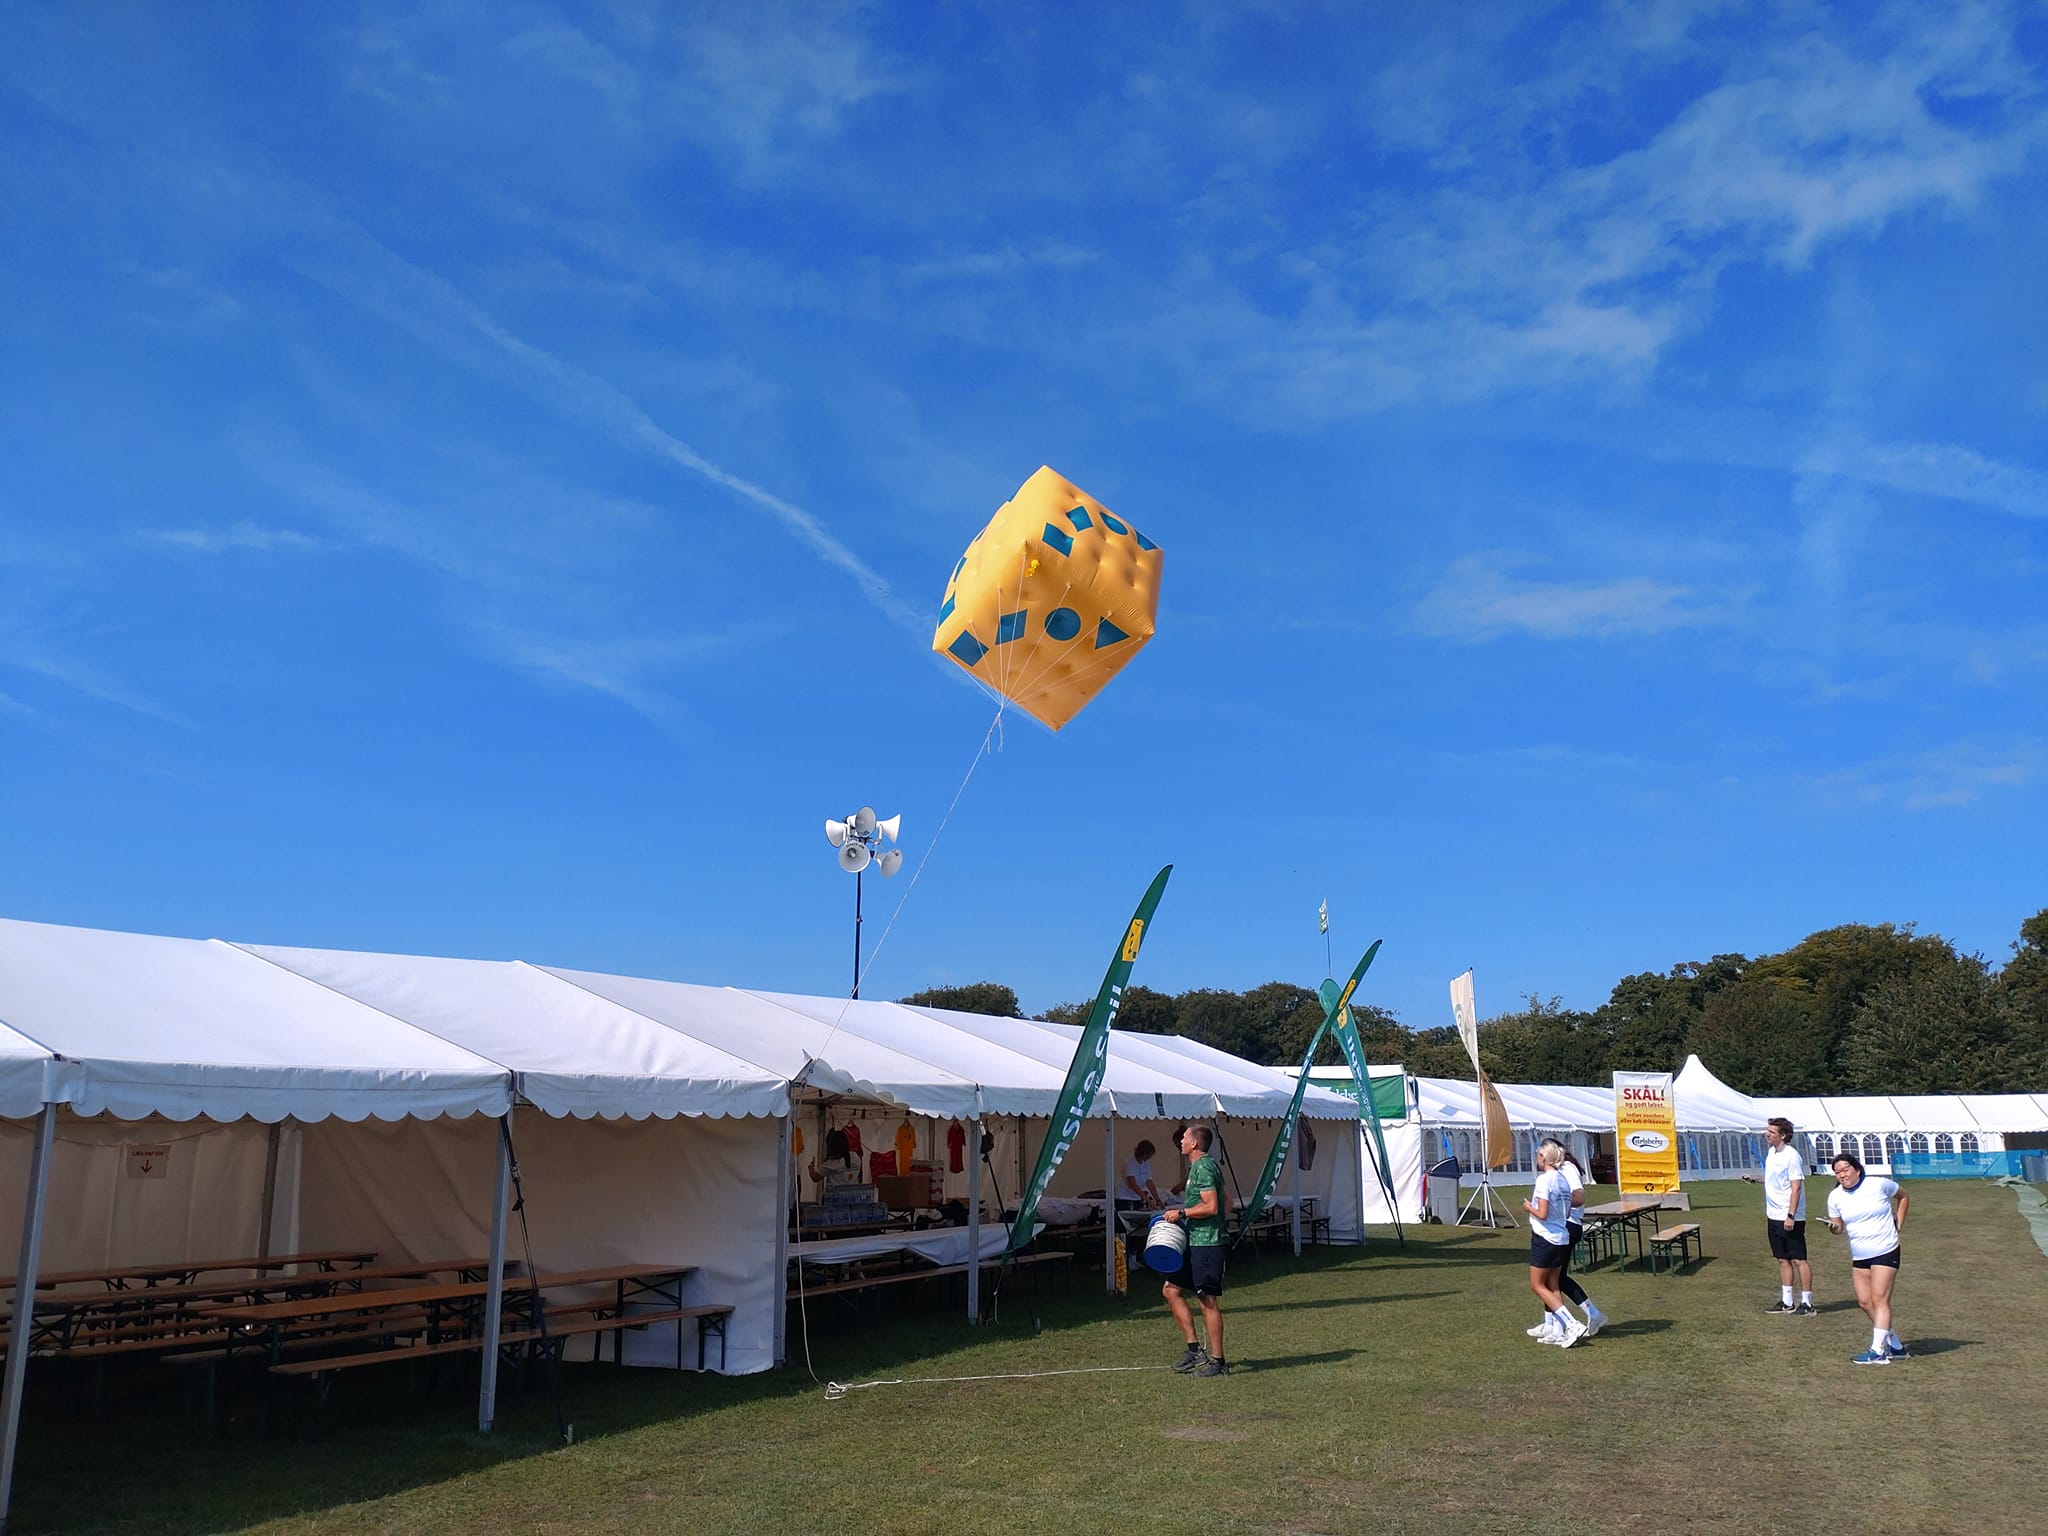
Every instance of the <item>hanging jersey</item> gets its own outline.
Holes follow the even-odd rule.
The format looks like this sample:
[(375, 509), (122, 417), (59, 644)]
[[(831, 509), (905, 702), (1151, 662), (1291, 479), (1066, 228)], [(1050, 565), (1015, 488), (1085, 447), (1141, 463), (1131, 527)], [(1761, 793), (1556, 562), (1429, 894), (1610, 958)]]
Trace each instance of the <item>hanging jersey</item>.
[(849, 1150), (856, 1159), (866, 1155), (857, 1121), (849, 1120), (842, 1128)]
[(894, 1141), (897, 1162), (900, 1169), (907, 1173), (916, 1155), (916, 1132), (907, 1118), (896, 1130)]
[(958, 1173), (964, 1171), (964, 1151), (967, 1138), (964, 1129), (957, 1119), (951, 1123), (946, 1137), (949, 1153), (950, 1172)]

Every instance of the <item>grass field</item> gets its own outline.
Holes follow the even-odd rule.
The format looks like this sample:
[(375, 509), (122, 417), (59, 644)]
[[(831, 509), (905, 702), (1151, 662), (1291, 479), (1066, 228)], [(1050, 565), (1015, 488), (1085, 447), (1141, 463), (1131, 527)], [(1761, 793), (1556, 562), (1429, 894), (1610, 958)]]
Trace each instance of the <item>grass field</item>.
[(1153, 1288), (1124, 1301), (1099, 1297), (1087, 1272), (1039, 1296), (1042, 1330), (1033, 1334), (1023, 1291), (1005, 1298), (1002, 1324), (972, 1332), (933, 1299), (917, 1312), (898, 1303), (881, 1325), (814, 1316), (810, 1350), (819, 1378), (843, 1382), (1137, 1365), (1139, 1372), (861, 1388), (834, 1402), (810, 1379), (794, 1324), (789, 1370), (733, 1380), (583, 1366), (564, 1373), (575, 1444), (558, 1449), (544, 1393), (513, 1397), (493, 1437), (473, 1434), (473, 1387), (409, 1396), (400, 1381), (343, 1381), (317, 1423), (300, 1411), (273, 1433), (238, 1422), (220, 1436), (194, 1423), (171, 1385), (140, 1378), (94, 1419), (33, 1389), (14, 1507), (16, 1532), (264, 1531), (845, 1533), (1084, 1532), (1573, 1532), (1853, 1528), (1864, 1531), (2038, 1532), (2048, 1528), (2048, 1271), (2007, 1190), (1978, 1183), (1915, 1184), (1896, 1324), (1916, 1358), (1877, 1369), (1848, 1364), (1868, 1340), (1841, 1242), (1815, 1225), (1817, 1319), (1765, 1316), (1777, 1293), (1755, 1190), (1735, 1183), (1692, 1186), (1708, 1259), (1681, 1274), (1592, 1272), (1587, 1287), (1614, 1320), (1600, 1338), (1568, 1352), (1527, 1340), (1526, 1234), (1428, 1227), (1369, 1246), (1236, 1262), (1225, 1307), (1233, 1375), (1201, 1381), (1164, 1370), (1180, 1345)]

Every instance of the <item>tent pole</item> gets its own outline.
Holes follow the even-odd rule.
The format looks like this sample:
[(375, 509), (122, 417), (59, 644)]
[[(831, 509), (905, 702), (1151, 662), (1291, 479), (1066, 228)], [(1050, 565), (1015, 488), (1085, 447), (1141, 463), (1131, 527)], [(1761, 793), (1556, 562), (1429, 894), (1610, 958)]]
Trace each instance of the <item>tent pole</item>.
[(775, 1235), (773, 1361), (780, 1368), (786, 1361), (787, 1281), (789, 1257), (789, 1227), (792, 1208), (794, 1172), (792, 1146), (792, 1130), (797, 1110), (793, 1092), (786, 1113), (779, 1123), (778, 1144), (778, 1202), (773, 1230)]
[(1300, 1258), (1302, 1250), (1301, 1233), (1301, 1182), (1299, 1124), (1297, 1119), (1296, 1135), (1297, 1143), (1288, 1150), (1288, 1181), (1293, 1203), (1290, 1213), (1290, 1228), (1293, 1254), (1296, 1259)]
[[(492, 1225), (484, 1325), (483, 1352), (478, 1417), (479, 1433), (490, 1433), (494, 1423), (498, 1368), (498, 1347), (501, 1328), (511, 1161), (510, 1110), (499, 1122), (492, 1214)], [(527, 1276), (529, 1285), (535, 1277)]]
[[(41, 1241), (57, 1106), (45, 1103), (34, 1133), (16, 1278), (15, 1335), (8, 1350), (5, 1365), (4, 1392), (0, 1392), (0, 1534), (7, 1529), (16, 1456), (21, 1405), (24, 1389)], [(31, 1299), (25, 1310), (20, 1303), (23, 1297)]]
[(1106, 1294), (1115, 1294), (1116, 1288), (1114, 1255), (1116, 1234), (1119, 1226), (1116, 1216), (1116, 1201), (1118, 1189), (1115, 1148), (1115, 1115), (1113, 1107), (1105, 1122), (1104, 1280)]
[(273, 1217), (279, 1160), (282, 1122), (273, 1122), (268, 1129), (259, 1237), (258, 1256), (266, 1261), (271, 1257), (273, 1236)]
[(968, 1232), (967, 1320), (972, 1325), (980, 1322), (980, 1279), (981, 1199), (983, 1158), (981, 1151), (982, 1119), (977, 1115), (969, 1121), (970, 1148), (969, 1153)]

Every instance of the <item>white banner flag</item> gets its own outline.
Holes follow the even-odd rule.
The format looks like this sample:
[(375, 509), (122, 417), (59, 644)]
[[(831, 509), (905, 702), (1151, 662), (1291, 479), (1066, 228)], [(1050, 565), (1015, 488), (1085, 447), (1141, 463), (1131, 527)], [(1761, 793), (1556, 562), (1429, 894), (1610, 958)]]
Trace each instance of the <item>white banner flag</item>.
[(1480, 1071), (1480, 1060), (1473, 978), (1473, 971), (1469, 969), (1450, 982), (1451, 1002), (1459, 1035), (1468, 1052), (1476, 1074)]

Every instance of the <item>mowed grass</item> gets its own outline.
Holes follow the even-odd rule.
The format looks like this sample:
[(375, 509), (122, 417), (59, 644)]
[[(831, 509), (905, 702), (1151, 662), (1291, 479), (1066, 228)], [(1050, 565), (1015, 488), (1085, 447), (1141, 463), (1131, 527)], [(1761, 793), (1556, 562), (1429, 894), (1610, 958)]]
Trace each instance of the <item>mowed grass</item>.
[(1145, 1366), (1139, 1371), (859, 1388), (835, 1402), (809, 1376), (794, 1323), (789, 1370), (733, 1380), (578, 1365), (563, 1380), (576, 1443), (559, 1449), (544, 1390), (511, 1397), (494, 1436), (473, 1433), (474, 1386), (450, 1383), (428, 1398), (394, 1373), (342, 1381), (320, 1415), (301, 1394), (273, 1432), (254, 1419), (213, 1434), (182, 1407), (175, 1382), (148, 1375), (122, 1384), (99, 1415), (35, 1389), (14, 1502), (16, 1532), (252, 1531), (889, 1533), (1036, 1532), (1577, 1532), (1852, 1527), (1877, 1531), (2040, 1532), (2048, 1523), (2048, 1268), (2007, 1190), (1980, 1183), (1914, 1184), (1897, 1321), (1916, 1358), (1877, 1369), (1848, 1363), (1868, 1341), (1842, 1243), (1815, 1225), (1817, 1319), (1765, 1316), (1777, 1292), (1755, 1189), (1734, 1183), (1692, 1186), (1708, 1259), (1679, 1274), (1592, 1272), (1588, 1289), (1614, 1320), (1598, 1340), (1567, 1352), (1531, 1342), (1525, 1233), (1426, 1227), (1361, 1248), (1237, 1260), (1225, 1303), (1232, 1376), (1198, 1381), (1163, 1369), (1181, 1347), (1153, 1287), (1104, 1299), (1086, 1270), (1037, 1294), (1013, 1283), (999, 1324), (971, 1331), (934, 1295), (892, 1302), (881, 1324), (814, 1307), (810, 1353), (820, 1379), (844, 1382)]

